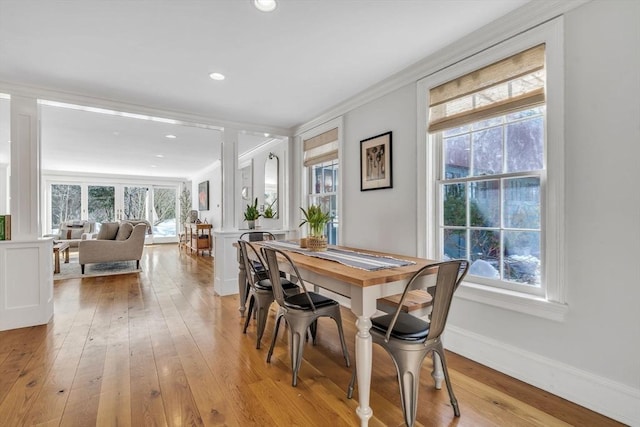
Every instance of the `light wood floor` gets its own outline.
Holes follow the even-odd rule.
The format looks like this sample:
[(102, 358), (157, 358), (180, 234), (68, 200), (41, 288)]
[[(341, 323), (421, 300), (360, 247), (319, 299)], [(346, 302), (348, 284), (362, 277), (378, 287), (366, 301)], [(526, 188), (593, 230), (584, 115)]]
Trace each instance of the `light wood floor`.
[[(76, 279), (55, 282), (55, 316), (48, 325), (0, 332), (0, 425), (151, 426), (229, 425), (234, 426), (359, 426), (355, 410), (358, 402), (346, 399), (345, 392), (352, 371), (344, 366), (334, 323), (320, 321), (317, 346), (306, 346), (297, 389), (292, 387), (286, 334), (282, 331), (271, 365), (264, 362), (274, 320), (270, 317), (261, 350), (255, 350), (255, 324), (243, 336), (237, 296), (220, 297), (213, 294), (213, 258), (183, 254), (173, 245), (147, 246), (142, 263), (143, 273), (98, 278)], [(417, 423), (427, 426), (606, 426), (619, 425), (611, 420), (449, 352), (450, 372), (462, 415), (455, 419), (445, 390), (433, 390), (430, 361), (424, 364)], [(371, 425), (403, 425), (397, 382), (392, 364), (383, 350), (375, 346), (371, 405), (375, 413)], [(351, 311), (343, 310), (345, 331), (352, 359), (355, 328)]]

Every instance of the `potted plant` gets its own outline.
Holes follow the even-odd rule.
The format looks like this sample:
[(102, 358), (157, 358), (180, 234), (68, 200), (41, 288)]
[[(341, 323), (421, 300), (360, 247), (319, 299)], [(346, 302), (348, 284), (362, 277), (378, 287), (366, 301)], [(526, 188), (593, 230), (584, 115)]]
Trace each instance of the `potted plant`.
[(258, 210), (258, 200), (256, 196), (253, 205), (247, 204), (244, 214), (244, 220), (248, 222), (249, 229), (255, 229), (255, 222), (261, 215)]
[(323, 251), (327, 249), (327, 239), (324, 233), (326, 228), (327, 223), (331, 221), (332, 217), (328, 212), (323, 212), (320, 205), (310, 205), (307, 210), (300, 208), (303, 213), (304, 218), (300, 225), (308, 224), (309, 228), (309, 235), (307, 241), (307, 245), (310, 250)]
[(267, 206), (262, 214), (263, 218), (270, 219), (275, 219), (277, 213), (278, 212), (274, 211), (274, 206), (277, 201), (277, 199), (275, 199), (272, 203)]

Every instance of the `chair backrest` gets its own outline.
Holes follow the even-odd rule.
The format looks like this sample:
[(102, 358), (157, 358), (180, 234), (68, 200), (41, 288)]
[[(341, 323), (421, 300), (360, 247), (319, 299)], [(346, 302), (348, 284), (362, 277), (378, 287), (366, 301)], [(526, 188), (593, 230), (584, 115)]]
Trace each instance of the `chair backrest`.
[(276, 240), (276, 237), (272, 233), (265, 231), (252, 231), (250, 232), (245, 232), (240, 235), (240, 240), (246, 240), (251, 242), (255, 241)]
[(433, 264), (424, 267), (414, 274), (405, 287), (397, 309), (387, 331), (386, 337), (386, 341), (388, 341), (394, 326), (402, 310), (402, 306), (409, 290), (425, 287), (422, 278), (427, 275), (433, 274), (433, 270), (437, 268), (435, 288), (429, 290), (433, 297), (432, 311), (430, 317), (429, 332), (427, 337), (427, 341), (438, 338), (444, 330), (451, 304), (453, 295), (455, 291), (466, 275), (469, 267), (468, 261), (464, 260), (452, 260)]
[(280, 306), (284, 307), (284, 291), (282, 287), (279, 274), (280, 268), (278, 257), (279, 254), (289, 265), (290, 269), (290, 274), (298, 279), (301, 292), (305, 294), (311, 307), (314, 312), (316, 311), (316, 307), (308, 293), (301, 275), (300, 274), (297, 267), (291, 258), (284, 251), (264, 246), (261, 249), (263, 256), (266, 261), (270, 279), (271, 281), (275, 300)]
[(247, 280), (250, 286), (255, 289), (255, 286), (258, 275), (258, 270), (257, 266), (259, 266), (266, 270), (264, 263), (256, 248), (248, 242), (244, 240), (238, 240), (238, 244), (240, 248), (240, 254), (245, 270)]

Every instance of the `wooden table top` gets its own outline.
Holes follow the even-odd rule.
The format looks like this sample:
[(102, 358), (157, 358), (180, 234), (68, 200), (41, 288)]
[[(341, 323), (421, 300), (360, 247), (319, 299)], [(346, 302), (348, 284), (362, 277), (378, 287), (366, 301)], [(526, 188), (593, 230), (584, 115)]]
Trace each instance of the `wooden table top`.
[[(432, 260), (363, 249), (340, 246), (330, 246), (330, 247), (380, 256), (389, 256), (398, 259), (406, 260), (415, 262), (416, 264), (373, 271), (369, 271), (345, 265), (334, 261), (326, 260), (295, 252), (284, 250), (298, 267), (302, 268), (354, 285), (361, 287), (366, 287), (408, 279), (423, 266), (429, 265), (438, 262)], [(261, 246), (262, 242), (250, 242), (257, 246)]]
[(61, 242), (54, 243), (53, 248), (54, 252), (57, 251), (61, 251), (66, 249), (70, 246), (69, 242), (63, 241), (59, 241)]

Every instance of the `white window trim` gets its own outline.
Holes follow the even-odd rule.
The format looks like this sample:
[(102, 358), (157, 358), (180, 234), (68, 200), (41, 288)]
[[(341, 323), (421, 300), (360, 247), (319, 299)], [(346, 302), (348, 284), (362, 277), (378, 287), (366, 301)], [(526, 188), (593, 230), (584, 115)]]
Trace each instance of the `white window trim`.
[(470, 52), (465, 59), (442, 69), (418, 81), (417, 88), (418, 139), (417, 144), (418, 160), (418, 225), (418, 255), (429, 258), (438, 258), (436, 251), (438, 235), (436, 219), (437, 201), (435, 195), (437, 174), (438, 148), (428, 142), (427, 119), (429, 89), (443, 83), (541, 43), (546, 43), (547, 84), (546, 107), (546, 164), (547, 180), (543, 194), (545, 210), (542, 218), (544, 233), (544, 261), (543, 280), (545, 284), (545, 297), (538, 297), (524, 293), (514, 292), (475, 283), (464, 282), (455, 297), (562, 322), (567, 311), (564, 245), (564, 75), (563, 18), (559, 17), (481, 51)]
[[(343, 168), (340, 164), (343, 158), (343, 126), (344, 120), (342, 115), (313, 128), (299, 135), (300, 148), (299, 153), (299, 160), (301, 180), (301, 186), (299, 195), (300, 197), (301, 206), (307, 208), (309, 197), (309, 174), (303, 164), (303, 141), (312, 138), (337, 127), (338, 131), (338, 179), (339, 187), (337, 193), (337, 206), (341, 211), (343, 208), (343, 172)], [(338, 243), (343, 241), (343, 226), (338, 226)], [(299, 224), (301, 217), (300, 209), (296, 209), (296, 219), (295, 224)], [(340, 211), (340, 216), (344, 218), (344, 213)]]

